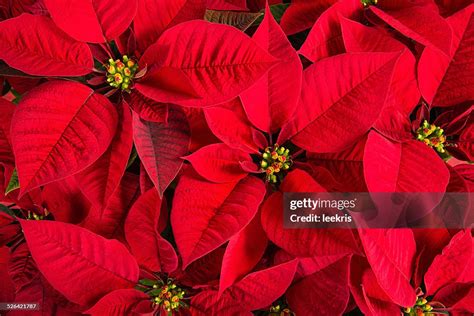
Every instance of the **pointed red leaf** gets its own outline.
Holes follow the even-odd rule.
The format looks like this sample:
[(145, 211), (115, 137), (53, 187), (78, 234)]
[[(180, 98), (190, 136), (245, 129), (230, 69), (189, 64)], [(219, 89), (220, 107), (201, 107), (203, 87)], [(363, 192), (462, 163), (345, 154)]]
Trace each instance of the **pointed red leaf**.
[(110, 239), (113, 238), (121, 240), (126, 240), (123, 236), (123, 224), (130, 208), (138, 197), (140, 193), (138, 179), (136, 175), (126, 172), (122, 178), (119, 185), (110, 198), (105, 208), (93, 207), (90, 210), (88, 215), (82, 224), (82, 226), (95, 233)]
[(230, 287), (218, 298), (217, 291), (210, 290), (202, 292), (194, 297), (191, 302), (192, 312), (198, 315), (251, 315), (250, 311), (267, 307), (283, 294), (292, 282), (298, 263), (297, 259), (263, 270), (252, 273)]
[(386, 6), (383, 1), (380, 6), (370, 6), (369, 10), (392, 27), (407, 37), (412, 39), (423, 45), (440, 50), (445, 53), (449, 53), (451, 45), (451, 30), (447, 22), (439, 14), (438, 9), (433, 1), (429, 0), (424, 0), (416, 2), (404, 0), (404, 1), (387, 2)]
[(22, 288), (27, 286), (36, 280), (40, 274), (36, 265), (32, 257), (29, 249), (27, 243), (21, 243), (18, 247), (12, 248), (9, 255), (8, 270), (9, 278), (13, 283), (17, 292)]
[(281, 133), (285, 135), (293, 135), (292, 142), (305, 149), (315, 152), (336, 152), (348, 147), (364, 135), (376, 120), (380, 114), (388, 89), (393, 69), (399, 55), (391, 53), (351, 53), (325, 59), (305, 69), (301, 99), (295, 118)]
[(146, 121), (159, 122), (166, 122), (168, 113), (168, 104), (160, 103), (154, 101), (144, 96), (135, 90), (130, 93), (130, 97), (125, 100), (133, 110), (136, 113), (140, 116), (140, 118)]
[(392, 142), (375, 132), (370, 132), (365, 148), (364, 159), (364, 173), (367, 186), (370, 192), (445, 192), (449, 179), (449, 171), (441, 158), (437, 155), (436, 151), (419, 141), (413, 140), (402, 143), (398, 143)]
[(133, 145), (132, 124), (132, 118), (129, 108), (123, 103), (117, 106), (119, 114), (119, 121), (116, 133), (108, 149), (99, 159), (86, 169), (75, 175), (75, 177), (79, 184), (82, 190), (92, 203), (94, 205), (100, 208), (104, 208), (108, 200), (111, 196), (118, 186), (126, 168)]
[(180, 71), (187, 79), (199, 97), (173, 93), (166, 93), (163, 88), (157, 87), (154, 80), (143, 81), (136, 84), (137, 89), (146, 96), (160, 102), (169, 102), (182, 105), (202, 107), (216, 104), (231, 100), (258, 80), (274, 63), (275, 59), (261, 48), (245, 34), (230, 26), (215, 24), (203, 21), (192, 21), (180, 24), (166, 31), (157, 42), (146, 51), (140, 60), (140, 64), (150, 67), (169, 68), (175, 72)]
[(61, 29), (72, 37), (80, 41), (95, 43), (103, 43), (111, 40), (117, 37), (127, 29), (131, 23), (136, 13), (138, 0), (90, 0), (74, 1), (52, 0), (43, 0), (54, 21)]
[(386, 295), (384, 290), (380, 287), (376, 278), (365, 258), (359, 257), (353, 257), (351, 261), (351, 265), (350, 284), (352, 296), (360, 309), (364, 314), (369, 316), (386, 315), (398, 315), (400, 312), (400, 306), (392, 303), (390, 298)]
[(24, 14), (18, 17), (6, 20), (0, 23), (0, 59), (3, 59), (10, 66), (32, 75), (45, 76), (78, 76), (90, 73), (93, 67), (93, 60), (91, 51), (85, 43), (81, 43), (74, 40), (60, 30), (49, 17)]
[[(440, 288), (456, 281), (462, 281), (463, 272), (472, 274), (474, 263), (469, 264), (469, 262), (474, 260), (474, 242), (470, 230), (458, 232), (452, 239), (449, 244), (445, 247), (440, 255), (436, 256), (431, 265), (426, 273), (424, 278), (428, 295), (434, 295)], [(472, 282), (474, 278), (470, 280), (466, 280)]]
[(149, 299), (148, 295), (140, 291), (133, 289), (121, 289), (109, 293), (102, 298), (91, 308), (84, 312), (93, 316), (100, 316), (105, 315), (114, 316), (127, 315), (131, 314), (131, 310), (138, 302), (143, 301)]
[[(420, 98), (420, 93), (417, 86), (415, 66), (416, 60), (412, 53), (401, 43), (379, 29), (371, 28), (342, 17), (340, 19), (345, 48), (349, 52), (403, 52), (395, 66), (393, 76), (385, 102), (384, 108), (392, 108), (402, 113), (407, 120), (409, 115), (417, 104)], [(387, 109), (386, 113), (382, 111), (382, 118), (385, 116), (387, 121), (391, 120), (394, 115), (390, 115), (395, 110)]]
[(416, 250), (416, 244), (411, 229), (360, 229), (359, 233), (365, 252), (367, 259), (370, 264), (380, 286), (386, 293), (390, 297), (392, 301), (401, 306), (413, 306), (416, 300), (416, 296), (415, 291), (410, 283), (413, 267), (414, 258)]
[[(474, 5), (472, 5), (447, 19), (450, 28), (453, 30), (453, 41), (449, 56), (430, 47), (425, 48), (418, 64), (418, 72), (419, 84), (422, 95), (429, 104), (435, 106), (449, 106), (466, 101), (474, 99), (474, 79), (472, 75), (474, 72), (474, 63), (471, 62), (474, 58), (474, 53), (472, 49), (474, 38)], [(442, 38), (440, 34), (435, 35)]]
[(117, 112), (108, 99), (85, 86), (76, 82), (58, 81), (53, 81), (44, 84), (32, 90), (23, 97), (13, 117), (11, 135), (21, 189), (22, 194), (41, 185), (72, 175), (87, 167), (99, 158), (106, 150), (114, 135), (117, 124)]
[(271, 69), (252, 86), (241, 94), (242, 102), (249, 119), (255, 126), (264, 131), (269, 132), (275, 132), (293, 115), (299, 98), (302, 80), (302, 66), (298, 55), (273, 17), (268, 6), (267, 6), (264, 19), (255, 33), (252, 38), (276, 58), (280, 59), (279, 63)]
[(182, 176), (176, 189), (171, 216), (171, 222), (177, 246), (182, 257), (184, 267), (220, 246), (231, 238), (250, 222), (256, 213), (265, 193), (265, 187), (263, 181), (253, 176), (248, 176), (237, 182), (218, 184), (208, 182), (193, 173), (192, 172)]
[(137, 44), (142, 52), (148, 47), (156, 42), (162, 33), (167, 29), (178, 24), (189, 20), (200, 19), (204, 18), (205, 6), (206, 1), (202, 0), (162, 0), (158, 1), (152, 0), (139, 0), (137, 13), (134, 22), (134, 28), (137, 39)]
[(339, 54), (344, 52), (344, 45), (341, 32), (340, 17), (354, 18), (355, 19), (362, 14), (362, 7), (359, 0), (343, 0), (336, 2), (320, 16), (312, 28), (300, 49), (299, 52), (301, 54), (311, 61), (314, 62), (323, 58)]
[[(277, 191), (267, 198), (262, 207), (261, 218), (263, 227), (269, 239), (287, 252), (295, 256), (302, 257), (306, 257), (343, 254), (351, 253), (356, 251), (355, 240), (350, 230), (346, 229), (284, 229), (283, 224), (283, 193)], [(325, 189), (320, 186), (311, 176), (302, 170), (296, 169), (288, 174), (281, 185), (281, 190), (284, 192), (325, 192)]]
[(124, 245), (115, 240), (108, 240), (85, 229), (69, 224), (50, 221), (40, 221), (22, 220), (21, 225), (32, 256), (41, 272), (51, 285), (68, 299), (73, 302), (85, 306), (94, 303), (104, 295), (116, 289), (133, 287), (138, 280), (138, 267), (136, 262)]
[(158, 191), (161, 197), (165, 190), (178, 173), (181, 167), (183, 162), (181, 158), (187, 153), (190, 138), (189, 131), (189, 127), (185, 114), (177, 107), (169, 107), (168, 122), (166, 123), (147, 122), (142, 120), (135, 113), (133, 116), (133, 136), (137, 152), (147, 172)]
[(319, 315), (324, 316), (339, 315), (343, 314), (349, 301), (350, 294), (349, 287), (349, 275), (350, 257), (346, 257), (313, 274), (302, 279), (291, 286), (288, 290), (286, 294), (289, 306), (293, 312), (299, 315), (311, 315), (313, 311), (317, 310)]
[[(229, 102), (213, 107), (205, 108), (204, 112), (207, 123), (212, 132), (223, 142), (229, 146), (235, 148), (248, 152), (258, 152), (258, 145), (255, 143), (254, 134), (256, 130), (249, 121), (242, 107), (240, 98), (236, 98)], [(232, 129), (228, 127), (232, 125)]]
[(184, 158), (190, 162), (197, 173), (207, 180), (219, 183), (237, 181), (245, 177), (248, 173), (243, 170), (240, 164), (242, 162), (252, 162), (250, 155), (237, 149), (230, 148), (225, 144), (212, 144), (202, 148), (190, 155)]
[(312, 27), (315, 22), (320, 15), (333, 4), (338, 0), (325, 0), (321, 1), (303, 0), (293, 0), (283, 15), (280, 23), (282, 28), (286, 34), (291, 35), (303, 31)]
[(150, 271), (157, 272), (164, 272), (168, 273), (174, 271), (177, 267), (178, 263), (178, 259), (172, 245), (159, 234), (158, 227), (160, 215), (161, 201), (157, 189), (153, 188), (141, 195), (132, 207), (125, 222), (125, 236), (132, 252), (139, 264)]
[(260, 216), (257, 215), (247, 226), (230, 240), (226, 248), (222, 264), (219, 286), (219, 292), (220, 294), (253, 269), (258, 262), (262, 257), (266, 248), (268, 241), (265, 233), (261, 225)]

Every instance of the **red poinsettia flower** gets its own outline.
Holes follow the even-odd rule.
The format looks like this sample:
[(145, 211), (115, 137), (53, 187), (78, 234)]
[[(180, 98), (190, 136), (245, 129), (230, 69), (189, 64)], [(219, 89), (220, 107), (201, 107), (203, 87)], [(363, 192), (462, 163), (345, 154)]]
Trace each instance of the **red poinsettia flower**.
[[(202, 21), (182, 22), (201, 17), (205, 7), (201, 2), (181, 8), (168, 1), (163, 3), (165, 11), (156, 10), (156, 16), (150, 17), (148, 1), (133, 1), (117, 2), (99, 1), (93, 5), (89, 2), (80, 2), (70, 5), (60, 1), (44, 1), (51, 17), (27, 14), (3, 21), (0, 34), (1, 58), (11, 66), (28, 74), (43, 77), (76, 77), (77, 82), (62, 80), (51, 80), (33, 89), (22, 99), (13, 117), (12, 144), (22, 194), (37, 187), (74, 174), (93, 203), (104, 207), (123, 175), (132, 147), (133, 134), (137, 151), (149, 176), (161, 194), (173, 179), (182, 165), (177, 158), (187, 152), (188, 140), (186, 119), (178, 108), (170, 108), (152, 101), (148, 97), (160, 102), (171, 102), (185, 105), (204, 106), (225, 101), (232, 98), (265, 73), (275, 60), (246, 35), (228, 26), (213, 24)], [(126, 103), (139, 113), (133, 123), (128, 109)], [(29, 140), (32, 136), (38, 140), (33, 147)], [(158, 155), (160, 146), (169, 155)], [(139, 116), (153, 121), (147, 122), (140, 120)], [(132, 31), (127, 29), (134, 20)], [(155, 133), (161, 134), (157, 140)]]
[[(472, 254), (473, 238), (469, 230), (459, 232), (449, 241), (449, 233), (446, 240), (446, 235), (438, 234), (428, 238), (424, 235), (421, 249), (417, 249), (413, 233), (409, 230), (393, 230), (389, 231), (377, 230), (367, 230), (360, 233), (367, 259), (358, 258), (352, 263), (351, 278), (351, 290), (358, 305), (366, 315), (400, 314), (405, 315), (441, 315), (449, 313), (449, 315), (465, 315), (474, 313), (473, 299), (472, 266), (473, 259)], [(419, 281), (411, 279), (413, 274), (420, 271), (419, 263), (423, 262), (423, 256), (432, 256), (431, 264), (424, 273), (424, 278)]]

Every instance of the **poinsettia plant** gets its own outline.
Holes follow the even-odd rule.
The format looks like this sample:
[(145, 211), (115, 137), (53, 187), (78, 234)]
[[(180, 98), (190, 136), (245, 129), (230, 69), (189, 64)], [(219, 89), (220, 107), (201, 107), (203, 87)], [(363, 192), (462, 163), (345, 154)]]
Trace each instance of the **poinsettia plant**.
[[(9, 310), (7, 314), (70, 315), (470, 315), (474, 314), (474, 242), (472, 237), (474, 176), (474, 5), (468, 0), (329, 0), (325, 1), (195, 0), (18, 0), (0, 0), (0, 299), (9, 309), (34, 307), (32, 311)], [(365, 192), (373, 197), (375, 207), (390, 209), (398, 200), (381, 203), (374, 198), (380, 193), (436, 193), (432, 209), (454, 208), (453, 193), (467, 196), (465, 226), (453, 227), (428, 213), (432, 228), (382, 228), (352, 227), (287, 229), (283, 215), (287, 193)]]

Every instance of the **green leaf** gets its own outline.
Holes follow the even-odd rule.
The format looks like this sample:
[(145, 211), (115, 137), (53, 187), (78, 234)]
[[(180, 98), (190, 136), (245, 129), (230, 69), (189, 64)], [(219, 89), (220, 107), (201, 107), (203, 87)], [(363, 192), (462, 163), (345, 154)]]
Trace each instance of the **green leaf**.
[(20, 186), (17, 171), (15, 167), (9, 181), (9, 182), (5, 191), (5, 195), (6, 195), (15, 190), (20, 188)]
[[(280, 23), (282, 17), (285, 11), (286, 11), (290, 4), (288, 3), (284, 3), (280, 4), (270, 5), (270, 10), (273, 16), (278, 23)], [(263, 15), (257, 19), (254, 24), (255, 25), (260, 25), (260, 24), (263, 20)], [(263, 13), (264, 11), (265, 10), (260, 11)]]
[(255, 13), (249, 12), (225, 11), (210, 10), (206, 10), (205, 16), (205, 20), (210, 22), (230, 25), (235, 27), (243, 31), (247, 30), (256, 20), (263, 16), (262, 12)]
[(137, 157), (137, 152), (135, 146), (133, 146), (132, 149), (129, 159), (127, 163), (126, 169), (128, 169), (135, 161)]
[(14, 218), (16, 218), (16, 216), (14, 212), (14, 211), (2, 204), (0, 204), (0, 212), (6, 213), (7, 214)]
[(152, 285), (156, 284), (156, 280), (146, 279), (141, 279), (140, 281), (139, 279), (139, 284), (147, 286), (154, 286)]

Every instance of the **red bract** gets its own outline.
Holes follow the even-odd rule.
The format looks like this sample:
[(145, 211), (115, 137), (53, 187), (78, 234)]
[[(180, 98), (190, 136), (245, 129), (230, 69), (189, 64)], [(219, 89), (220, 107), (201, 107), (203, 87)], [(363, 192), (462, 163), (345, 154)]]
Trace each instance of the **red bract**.
[[(474, 309), (472, 305), (472, 248), (473, 240), (470, 231), (461, 231), (454, 236), (448, 245), (443, 248), (441, 253), (435, 257), (424, 277), (426, 293), (420, 289), (416, 290), (408, 284), (411, 276), (410, 270), (413, 265), (413, 245), (414, 241), (410, 231), (407, 229), (404, 241), (411, 244), (410, 251), (411, 255), (407, 257), (403, 254), (408, 250), (400, 247), (394, 258), (401, 258), (405, 263), (401, 265), (402, 269), (397, 269), (392, 272), (383, 271), (377, 272), (378, 267), (382, 265), (382, 261), (369, 262), (371, 269), (360, 259), (353, 262), (352, 294), (361, 308), (367, 315), (385, 315), (404, 307), (405, 313), (421, 311), (428, 309), (434, 313), (442, 313), (447, 311), (455, 315), (473, 313)], [(403, 272), (403, 281), (406, 285), (402, 287), (395, 287), (390, 284), (388, 289), (381, 278), (394, 278)], [(377, 239), (380, 244), (389, 245), (395, 232)], [(411, 297), (408, 301), (400, 301), (401, 296), (396, 297), (396, 293), (400, 294), (405, 297)], [(358, 285), (359, 281), (363, 287), (361, 292)], [(418, 256), (424, 256), (422, 251)], [(384, 234), (383, 230), (378, 232)], [(396, 288), (397, 292), (392, 292)]]
[[(473, 24), (474, 26), (474, 6), (471, 5), (447, 19), (448, 22), (453, 32), (453, 40), (449, 50), (442, 52), (437, 51), (431, 47), (427, 47), (423, 52), (418, 67), (418, 73), (421, 93), (428, 103), (433, 106), (451, 106), (474, 98), (472, 78), (469, 74), (473, 70), (470, 61), (474, 57), (470, 47), (474, 37)], [(437, 65), (432, 68), (433, 64)]]
[(120, 1), (110, 0), (95, 0), (85, 1), (67, 2), (55, 0), (43, 0), (45, 5), (54, 21), (63, 31), (79, 41), (94, 43), (102, 43), (114, 39), (123, 33), (130, 24), (137, 11), (138, 0), (124, 0)]
[[(474, 176), (473, 48), (474, 4), (465, 0), (268, 0), (79, 0), (0, 0), (0, 302), (38, 304), (40, 315), (164, 315), (395, 316), (474, 315), (474, 245), (472, 236)], [(303, 219), (301, 228), (286, 229), (286, 198), (299, 195), (332, 196), (357, 193), (372, 200), (350, 224), (311, 229)], [(419, 193), (431, 197), (422, 201), (409, 217), (422, 219), (424, 228), (403, 227), (406, 206), (398, 197)], [(361, 224), (378, 224), (375, 230)], [(7, 311), (14, 316), (24, 311)]]
[(23, 14), (22, 16), (1, 22), (0, 40), (1, 46), (0, 58), (13, 67), (32, 75), (45, 76), (76, 76), (88, 74), (92, 71), (93, 63), (91, 51), (85, 43), (77, 42), (61, 31), (50, 18), (43, 16), (35, 16), (27, 14)]
[(28, 221), (20, 221), (31, 253), (39, 269), (49, 282), (68, 299), (75, 303), (85, 306), (90, 305), (109, 292), (118, 288), (131, 288), (138, 280), (138, 267), (135, 260), (123, 245), (117, 241), (107, 240), (84, 229), (67, 224), (46, 221), (42, 222)]
[[(117, 113), (111, 102), (101, 94), (94, 93), (91, 89), (78, 83), (63, 81), (52, 81), (34, 89), (23, 99), (14, 114), (12, 121), (12, 141), (22, 193), (26, 192), (41, 185), (64, 178), (85, 168), (98, 159), (107, 149), (115, 133), (117, 122)], [(35, 143), (30, 142), (32, 137), (36, 139)]]

